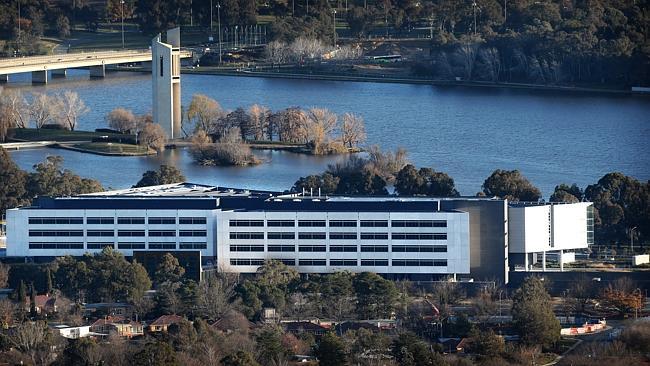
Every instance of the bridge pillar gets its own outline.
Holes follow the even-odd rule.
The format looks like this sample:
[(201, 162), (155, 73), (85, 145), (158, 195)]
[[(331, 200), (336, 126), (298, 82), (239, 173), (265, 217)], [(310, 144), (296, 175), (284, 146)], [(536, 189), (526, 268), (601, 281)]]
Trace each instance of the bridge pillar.
[(7, 74), (0, 74), (0, 84), (3, 84), (8, 82), (9, 80), (9, 75)]
[(40, 71), (33, 71), (32, 74), (32, 84), (47, 84), (48, 80), (48, 75), (47, 70), (44, 70)]
[(104, 78), (105, 76), (105, 66), (103, 63), (102, 65), (92, 66), (91, 65), (89, 69), (90, 71), (90, 77), (93, 78)]
[(67, 69), (56, 69), (51, 71), (52, 77), (53, 78), (65, 78), (67, 74)]

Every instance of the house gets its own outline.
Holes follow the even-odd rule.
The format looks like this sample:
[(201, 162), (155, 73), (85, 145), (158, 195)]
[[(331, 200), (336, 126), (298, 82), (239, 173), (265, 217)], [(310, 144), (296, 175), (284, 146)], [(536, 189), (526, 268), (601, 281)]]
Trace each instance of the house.
[(90, 327), (90, 331), (96, 333), (104, 335), (115, 333), (123, 337), (130, 338), (143, 335), (144, 333), (143, 325), (141, 323), (120, 317), (115, 317), (109, 316), (95, 321)]
[(100, 316), (97, 314), (115, 316), (120, 316), (126, 318), (131, 318), (132, 314), (132, 306), (126, 303), (88, 303), (83, 305), (83, 312), (84, 316), (91, 317), (98, 317)]
[(320, 324), (315, 323), (306, 321), (296, 321), (292, 322), (287, 322), (281, 323), (285, 329), (285, 331), (293, 334), (297, 336), (304, 333), (308, 333), (313, 335), (319, 337), (323, 335), (328, 331), (329, 331), (329, 327), (324, 326)]
[(253, 330), (257, 326), (252, 322), (251, 322), (241, 313), (234, 310), (230, 310), (223, 315), (223, 317), (218, 320), (211, 325), (214, 329), (220, 332), (228, 334), (236, 331), (240, 331), (244, 330), (249, 331)]
[(454, 353), (463, 352), (471, 341), (469, 338), (440, 338), (439, 341), (442, 347), (443, 353)]
[(52, 325), (50, 328), (55, 332), (65, 338), (72, 339), (77, 339), (91, 336), (94, 334), (90, 331), (91, 325), (79, 326), (70, 326), (63, 324), (58, 325)]
[(147, 328), (149, 332), (167, 332), (169, 325), (176, 324), (184, 320), (184, 318), (180, 316), (176, 315), (163, 315), (156, 319), (150, 324), (149, 324)]
[[(56, 297), (51, 297), (48, 294), (44, 295), (35, 295), (35, 309), (37, 314), (46, 313), (52, 313), (57, 312), (57, 301)], [(28, 295), (25, 299), (25, 309), (30, 312), (31, 309), (31, 300)]]

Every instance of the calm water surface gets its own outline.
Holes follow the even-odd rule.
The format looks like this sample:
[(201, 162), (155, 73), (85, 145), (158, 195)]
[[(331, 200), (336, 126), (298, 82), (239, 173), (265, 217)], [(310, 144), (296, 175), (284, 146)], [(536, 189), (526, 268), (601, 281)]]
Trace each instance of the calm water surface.
[[(186, 106), (194, 93), (202, 93), (216, 99), (227, 109), (259, 103), (275, 110), (292, 106), (321, 106), (337, 112), (356, 112), (365, 118), (369, 144), (377, 144), (386, 150), (405, 146), (413, 163), (447, 172), (454, 178), (461, 193), (471, 195), (480, 190), (481, 183), (495, 169), (519, 169), (548, 196), (558, 183), (576, 183), (583, 187), (596, 181), (607, 172), (619, 171), (642, 180), (650, 180), (650, 98), (486, 89), (446, 88), (418, 85), (270, 79), (216, 76), (182, 75), (182, 102)], [(48, 154), (63, 155), (65, 166), (82, 175), (99, 179), (106, 186), (121, 188), (134, 184), (145, 170), (154, 168), (161, 163), (173, 164), (180, 168), (192, 182), (262, 189), (287, 189), (300, 176), (322, 171), (330, 162), (346, 157), (312, 157), (283, 152), (255, 152), (269, 163), (254, 167), (232, 168), (201, 167), (194, 164), (185, 150), (169, 151), (158, 157), (105, 157), (51, 149), (12, 152), (12, 156), (22, 168), (29, 168)], [(82, 118), (78, 128), (87, 130), (106, 126), (104, 115), (118, 105), (142, 114), (151, 110), (151, 81), (149, 75), (130, 73), (111, 73), (103, 80), (88, 80), (87, 71), (71, 70), (66, 80), (57, 79), (45, 86), (31, 87), (27, 76), (14, 77), (8, 87), (32, 91), (56, 92), (70, 88), (76, 90), (92, 110)]]

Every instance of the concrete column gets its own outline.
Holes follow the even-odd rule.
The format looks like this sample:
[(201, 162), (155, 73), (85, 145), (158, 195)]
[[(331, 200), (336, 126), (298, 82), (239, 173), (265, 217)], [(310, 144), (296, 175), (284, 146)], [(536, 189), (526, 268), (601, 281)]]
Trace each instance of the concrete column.
[(562, 259), (563, 255), (563, 250), (560, 250), (559, 257), (560, 272), (561, 271), (565, 270), (564, 269), (563, 258)]
[(544, 252), (546, 251), (542, 252), (542, 265), (543, 271), (546, 271), (546, 252)]
[(67, 69), (56, 69), (51, 71), (52, 74), (52, 78), (65, 78), (67, 74)]
[(101, 64), (103, 65), (93, 66), (89, 67), (90, 73), (90, 77), (93, 78), (104, 78), (105, 76), (105, 65)]
[(9, 75), (7, 74), (0, 74), (0, 83), (7, 83), (9, 80)]
[(48, 80), (48, 77), (47, 70), (42, 70), (44, 71), (33, 71), (32, 74), (32, 84), (47, 84)]
[(529, 271), (530, 270), (529, 265), (529, 253), (525, 253), (525, 271)]

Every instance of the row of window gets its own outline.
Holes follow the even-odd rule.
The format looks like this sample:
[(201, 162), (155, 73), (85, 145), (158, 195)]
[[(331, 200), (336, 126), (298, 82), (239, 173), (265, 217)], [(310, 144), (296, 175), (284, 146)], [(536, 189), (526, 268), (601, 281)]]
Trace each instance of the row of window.
[[(416, 266), (425, 267), (443, 267), (447, 266), (447, 260), (432, 260), (410, 259), (404, 260), (392, 260), (391, 265), (394, 267)], [(250, 259), (234, 258), (230, 260), (230, 264), (236, 266), (256, 266), (263, 265), (265, 259)], [(329, 259), (329, 266), (358, 266), (359, 262), (355, 259)], [(298, 259), (298, 266), (326, 266), (328, 261), (324, 259)], [(360, 260), (360, 266), (388, 266), (388, 260), (374, 260)], [(296, 265), (296, 260), (292, 259), (282, 259), (281, 261), (287, 265)]]
[[(29, 249), (84, 249), (84, 242), (66, 243), (31, 242), (29, 244)], [(116, 246), (120, 249), (145, 249), (145, 243), (139, 242), (134, 243), (126, 242), (121, 242)], [(149, 243), (148, 248), (151, 249), (174, 250), (176, 249), (176, 243)], [(207, 249), (207, 243), (181, 243), (179, 246), (180, 249)], [(106, 247), (116, 248), (114, 243), (86, 243), (86, 249), (102, 249)]]
[[(30, 224), (54, 224), (58, 225), (67, 224), (83, 224), (83, 217), (33, 217), (28, 220)], [(163, 224), (176, 225), (176, 217), (149, 217), (147, 220), (149, 224)], [(89, 217), (85, 219), (87, 224), (114, 224), (116, 220), (112, 217)], [(145, 224), (145, 218), (141, 217), (121, 217), (117, 219), (118, 224)], [(206, 224), (206, 218), (202, 217), (184, 217), (179, 219), (179, 224)]]
[[(29, 230), (29, 236), (36, 237), (60, 237), (83, 236), (83, 230)], [(205, 230), (179, 230), (179, 237), (207, 237), (207, 231)], [(149, 230), (148, 235), (151, 237), (176, 237), (176, 230)], [(123, 237), (145, 237), (145, 230), (118, 230), (118, 236)], [(114, 230), (88, 230), (86, 235), (89, 237), (110, 237), (114, 236)]]
[[(439, 253), (447, 252), (447, 247), (442, 245), (392, 245), (392, 252), (441, 252)], [(230, 245), (230, 252), (264, 252), (264, 245)], [(297, 247), (299, 252), (327, 252), (326, 245), (301, 245)], [(358, 252), (357, 245), (330, 245), (330, 252)], [(293, 245), (268, 245), (268, 252), (295, 252), (296, 247)], [(380, 245), (362, 245), (360, 252), (388, 252), (388, 246)]]
[[(390, 237), (394, 240), (447, 240), (447, 233), (392, 233)], [(231, 239), (243, 240), (258, 239), (264, 239), (264, 232), (231, 232), (229, 235)], [(297, 239), (310, 240), (321, 240), (327, 238), (327, 233), (323, 232), (300, 232)], [(358, 240), (357, 233), (343, 232), (334, 233), (330, 231), (329, 236), (330, 240)], [(388, 240), (390, 234), (386, 233), (360, 233), (360, 240)], [(295, 233), (291, 232), (270, 232), (266, 234), (268, 239), (295, 239)]]
[[(444, 220), (391, 220), (391, 227), (447, 227), (447, 222)], [(264, 220), (229, 220), (229, 227), (264, 227)], [(324, 220), (298, 220), (298, 227), (326, 227), (328, 223)], [(357, 227), (357, 220), (329, 220), (329, 227)], [(360, 220), (360, 227), (388, 227), (388, 220)], [(267, 227), (295, 227), (295, 221), (293, 220), (267, 220)]]

